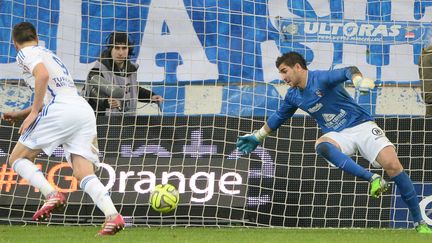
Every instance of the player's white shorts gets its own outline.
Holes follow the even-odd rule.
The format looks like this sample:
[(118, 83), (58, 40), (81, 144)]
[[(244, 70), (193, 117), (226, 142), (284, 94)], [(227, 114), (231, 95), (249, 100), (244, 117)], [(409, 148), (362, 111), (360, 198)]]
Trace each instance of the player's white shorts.
[(50, 103), (44, 107), (35, 121), (19, 138), (19, 142), (31, 149), (42, 149), (49, 157), (59, 145), (63, 146), (65, 157), (70, 164), (71, 162), (71, 154), (77, 154), (91, 161), (97, 168), (99, 165), (99, 152), (97, 142), (96, 118), (92, 109), (85, 99), (80, 96), (62, 96), (58, 95), (52, 99)]
[(379, 168), (382, 166), (376, 161), (376, 158), (382, 149), (388, 146), (394, 146), (385, 135), (384, 131), (374, 122), (368, 121), (353, 127), (345, 129), (339, 132), (330, 132), (323, 135), (323, 137), (327, 137), (332, 139), (336, 141), (339, 145), (343, 153), (349, 156), (353, 155), (358, 151), (362, 157), (369, 161), (374, 167)]

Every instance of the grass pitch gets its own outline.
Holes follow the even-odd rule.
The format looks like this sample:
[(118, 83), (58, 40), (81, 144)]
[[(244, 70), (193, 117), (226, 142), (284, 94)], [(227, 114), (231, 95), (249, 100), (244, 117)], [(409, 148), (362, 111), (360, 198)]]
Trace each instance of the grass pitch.
[(236, 228), (196, 227), (164, 227), (160, 228), (154, 227), (150, 228), (144, 227), (129, 227), (115, 236), (107, 237), (94, 237), (100, 227), (82, 226), (3, 226), (0, 226), (0, 242), (77, 242), (81, 243), (88, 242), (120, 242), (124, 243), (145, 242), (164, 242), (168, 243), (181, 242), (185, 242), (189, 243), (196, 242), (212, 242), (219, 243), (228, 242), (232, 243), (243, 242), (266, 242), (270, 243), (279, 242), (329, 242), (333, 243), (342, 242), (347, 242), (351, 243), (358, 242), (366, 243), (371, 242), (377, 242), (381, 243), (388, 242), (401, 242), (405, 243), (414, 242), (432, 242), (432, 235), (421, 235), (412, 230), (365, 229), (307, 229), (289, 228), (285, 229), (279, 228)]

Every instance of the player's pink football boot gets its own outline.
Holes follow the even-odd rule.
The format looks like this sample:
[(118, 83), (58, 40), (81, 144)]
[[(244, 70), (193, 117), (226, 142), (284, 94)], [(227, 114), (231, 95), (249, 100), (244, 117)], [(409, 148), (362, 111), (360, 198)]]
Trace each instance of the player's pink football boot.
[(48, 197), (42, 207), (33, 215), (32, 219), (36, 221), (42, 221), (48, 219), (53, 211), (57, 212), (62, 210), (65, 206), (66, 202), (65, 198), (63, 194), (59, 192), (56, 192), (49, 196)]
[(103, 225), (101, 230), (99, 231), (98, 236), (113, 235), (122, 230), (125, 226), (125, 222), (122, 216), (123, 215), (118, 214), (118, 215), (110, 219), (107, 219)]

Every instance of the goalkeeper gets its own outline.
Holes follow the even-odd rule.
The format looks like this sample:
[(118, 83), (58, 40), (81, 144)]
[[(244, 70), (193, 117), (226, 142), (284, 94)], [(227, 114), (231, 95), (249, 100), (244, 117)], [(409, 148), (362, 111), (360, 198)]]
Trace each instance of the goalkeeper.
[(133, 54), (133, 44), (127, 34), (123, 32), (113, 32), (108, 37), (108, 47), (102, 52), (100, 60), (96, 61), (95, 65), (90, 71), (87, 77), (87, 83), (85, 87), (84, 95), (87, 99), (89, 103), (96, 112), (97, 115), (105, 114), (106, 115), (135, 115), (138, 101), (147, 103), (154, 102), (160, 105), (164, 100), (162, 96), (158, 95), (151, 91), (138, 86), (137, 75), (138, 65), (131, 62), (130, 58)]
[(397, 156), (394, 146), (377, 125), (367, 111), (360, 107), (347, 92), (342, 85), (346, 80), (352, 80), (357, 88), (364, 92), (375, 87), (372, 79), (364, 78), (356, 66), (327, 71), (311, 71), (307, 69), (306, 62), (302, 56), (295, 52), (289, 52), (277, 58), (276, 65), (283, 80), (291, 87), (288, 91), (280, 108), (268, 118), (263, 127), (249, 135), (239, 137), (237, 143), (238, 150), (244, 154), (252, 152), (270, 132), (276, 130), (300, 108), (306, 112), (316, 120), (324, 134), (316, 141), (315, 148), (318, 154), (325, 158), (328, 162), (346, 172), (370, 182), (370, 196), (377, 198), (388, 189), (388, 184), (381, 176), (372, 173), (359, 165), (349, 157), (357, 151), (375, 167), (382, 167), (398, 187), (402, 198), (408, 207), (414, 222), (415, 229), (420, 233), (432, 233), (432, 231), (422, 219), (419, 203), (412, 181), (404, 170)]

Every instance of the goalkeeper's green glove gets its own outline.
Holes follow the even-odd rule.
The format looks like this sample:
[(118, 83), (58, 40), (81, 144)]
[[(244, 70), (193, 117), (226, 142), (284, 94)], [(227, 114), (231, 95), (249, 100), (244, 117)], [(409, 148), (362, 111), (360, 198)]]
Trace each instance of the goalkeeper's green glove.
[(238, 137), (237, 141), (236, 146), (239, 152), (243, 154), (248, 154), (255, 150), (257, 146), (261, 143), (268, 134), (268, 132), (263, 128), (259, 129), (261, 130), (257, 130), (250, 134)]
[(356, 89), (358, 89), (360, 92), (365, 93), (369, 92), (371, 89), (375, 88), (375, 81), (369, 78), (365, 78), (360, 76), (356, 76), (352, 81)]

